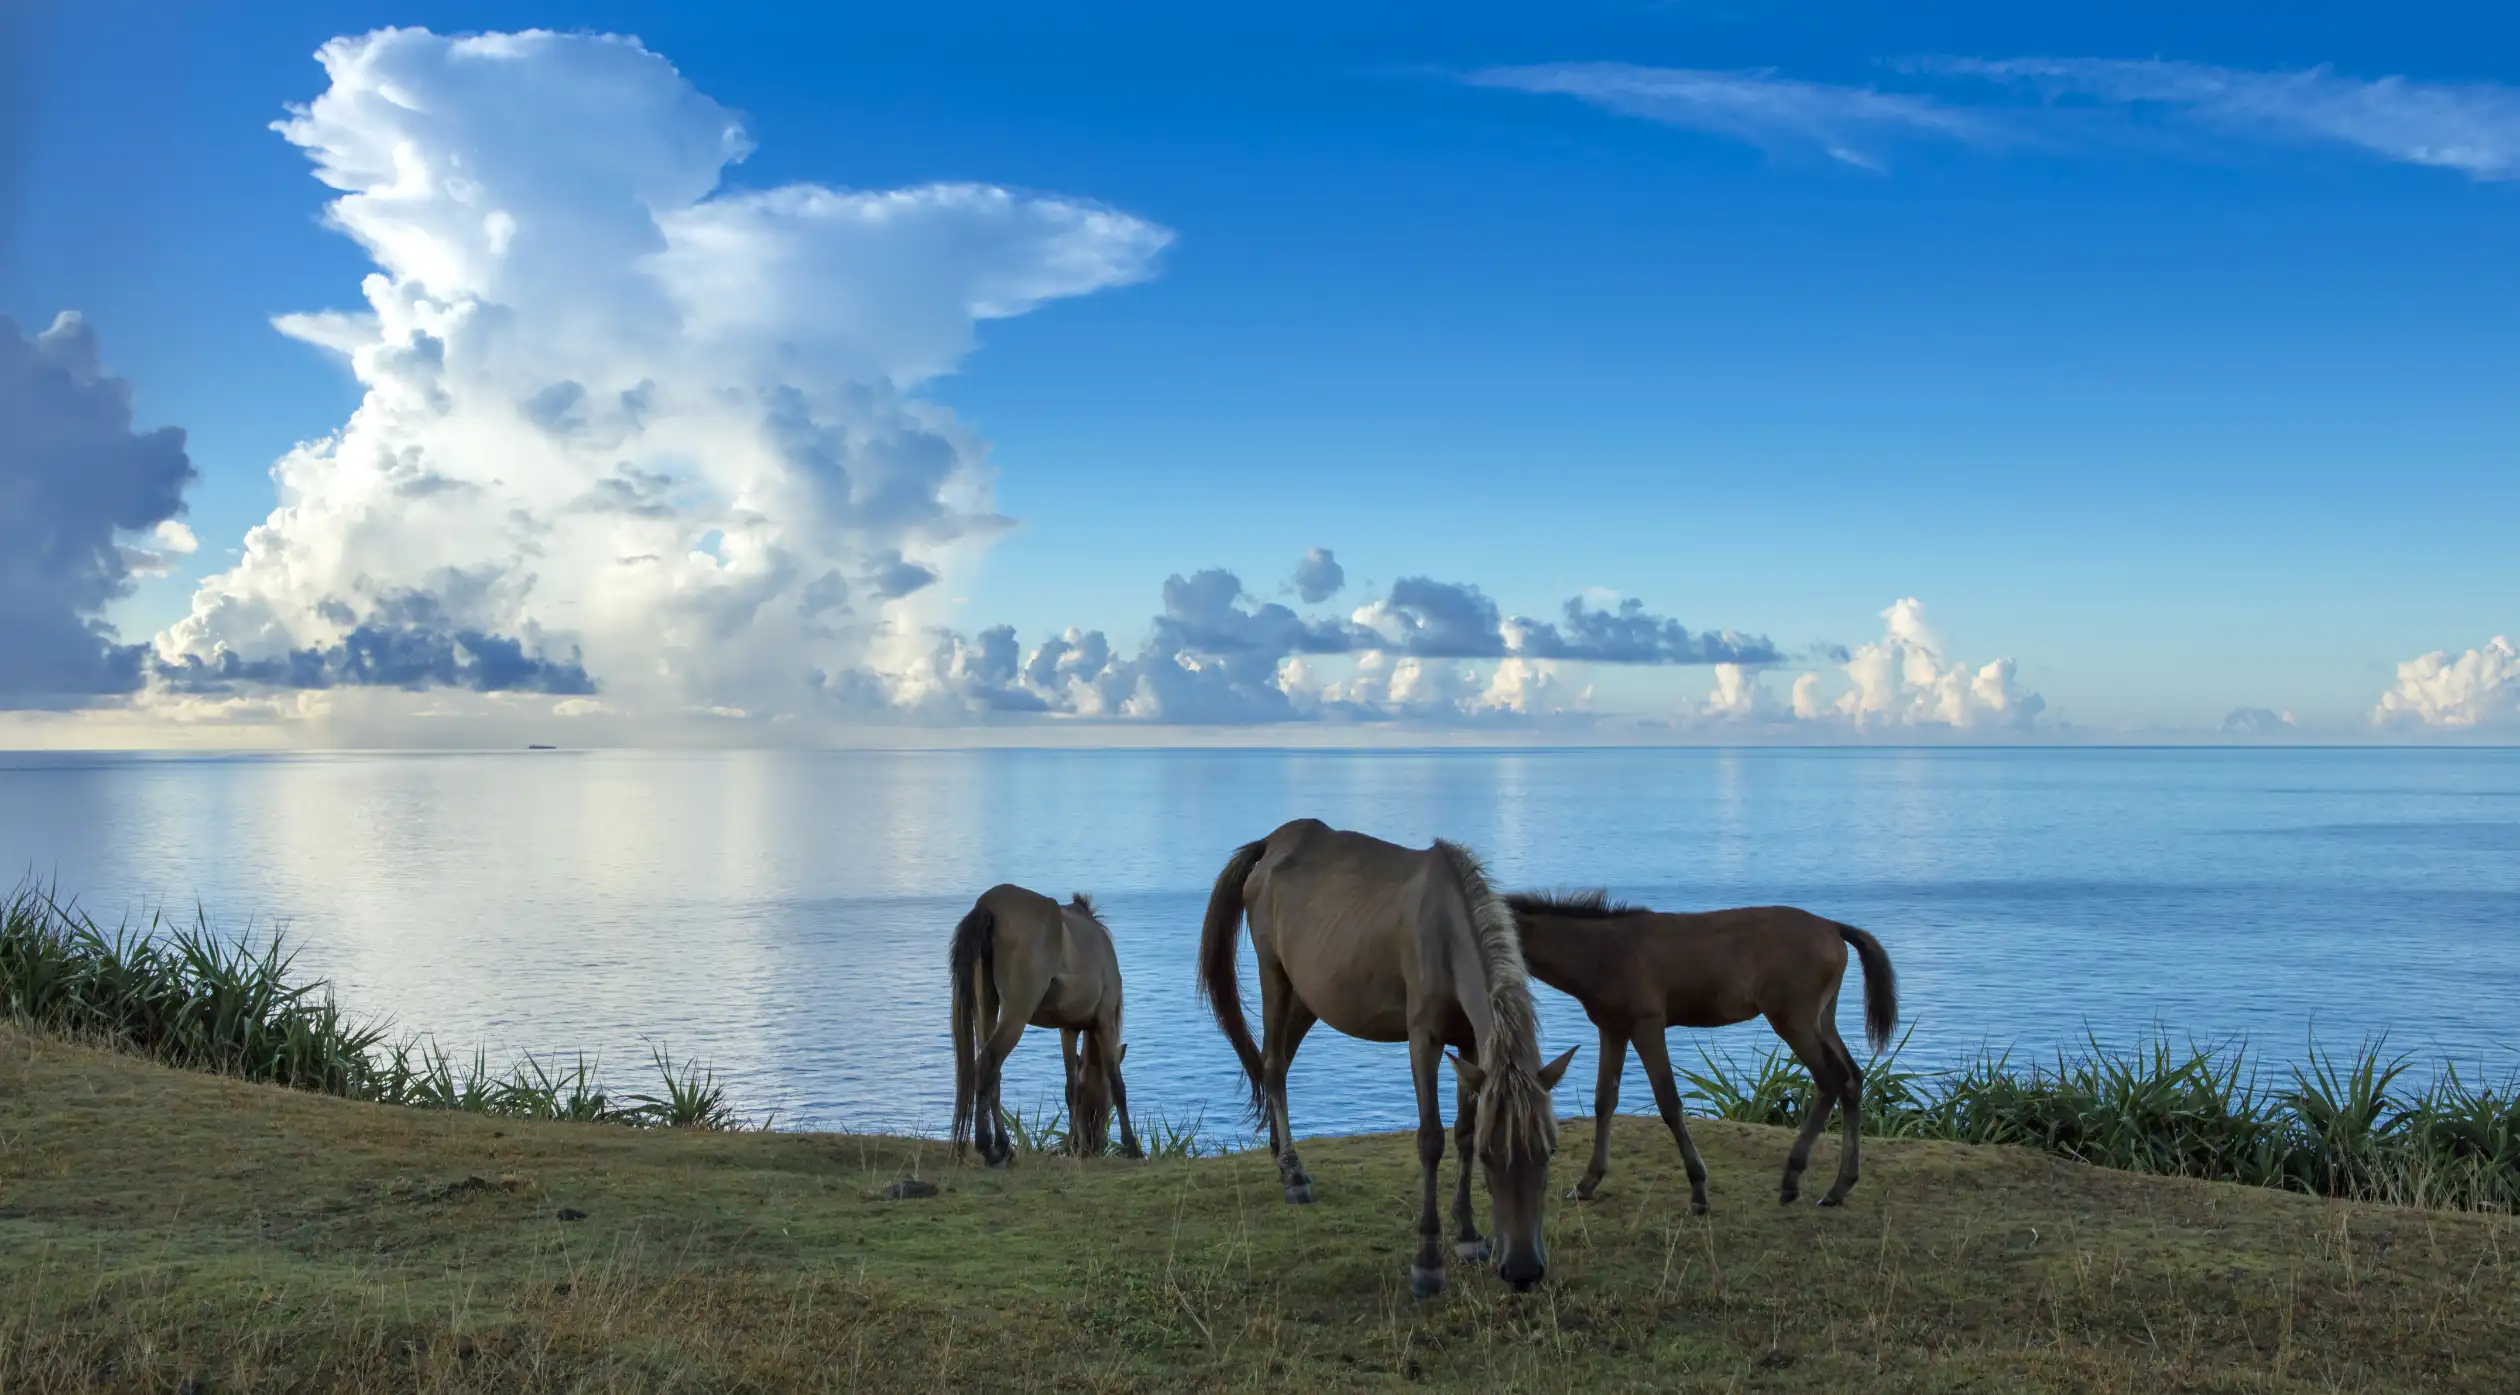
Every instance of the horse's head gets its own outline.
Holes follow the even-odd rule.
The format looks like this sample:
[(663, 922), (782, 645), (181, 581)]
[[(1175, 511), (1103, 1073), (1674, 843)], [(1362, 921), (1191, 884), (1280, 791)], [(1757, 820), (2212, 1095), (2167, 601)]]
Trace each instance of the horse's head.
[(1549, 1165), (1558, 1138), (1551, 1094), (1571, 1063), (1576, 1048), (1571, 1049), (1539, 1068), (1512, 1060), (1495, 1061), (1486, 1070), (1455, 1054), (1455, 1070), (1478, 1098), (1474, 1146), (1486, 1180), (1492, 1203), (1492, 1226), (1500, 1276), (1518, 1291), (1529, 1291), (1546, 1272), (1546, 1250), (1542, 1233)]
[[(1080, 1060), (1070, 1066), (1068, 1086), (1071, 1114), (1070, 1131), (1081, 1144), (1079, 1151), (1085, 1156), (1098, 1157), (1107, 1150), (1113, 1111), (1113, 1098), (1110, 1086), (1110, 1073), (1100, 1059), (1095, 1036), (1088, 1034), (1080, 1044)], [(1126, 1049), (1123, 1045), (1117, 1054), (1124, 1058)]]

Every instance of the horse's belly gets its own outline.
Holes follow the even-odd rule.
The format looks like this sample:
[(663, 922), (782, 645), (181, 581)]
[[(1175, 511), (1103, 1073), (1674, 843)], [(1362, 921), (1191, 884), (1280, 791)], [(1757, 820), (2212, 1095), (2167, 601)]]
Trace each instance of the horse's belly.
[(1322, 1023), (1348, 1036), (1379, 1042), (1405, 1041), (1410, 1036), (1406, 981), (1397, 972), (1377, 971), (1367, 964), (1351, 960), (1300, 973), (1290, 964), (1287, 973), (1297, 995)]

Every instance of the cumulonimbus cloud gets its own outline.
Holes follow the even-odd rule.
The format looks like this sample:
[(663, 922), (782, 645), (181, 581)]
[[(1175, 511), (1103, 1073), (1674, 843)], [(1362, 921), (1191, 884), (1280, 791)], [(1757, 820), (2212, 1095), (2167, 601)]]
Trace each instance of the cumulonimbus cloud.
[(133, 692), (144, 682), (146, 645), (123, 644), (102, 617), (107, 605), (129, 593), (134, 576), (159, 572), (193, 548), (194, 538), (180, 521), (186, 489), (195, 476), (180, 428), (135, 431), (130, 384), (103, 369), (95, 333), (79, 315), (66, 313), (30, 339), (7, 317), (0, 317), (0, 708), (64, 708)]
[(2520, 728), (2520, 650), (2509, 637), (2497, 636), (2457, 655), (2437, 650), (2396, 665), (2396, 685), (2382, 695), (2369, 717), (2375, 725), (2402, 729), (2493, 730)]
[(1171, 234), (1149, 222), (1081, 200), (961, 183), (864, 192), (809, 184), (723, 190), (721, 175), (751, 147), (739, 120), (629, 38), (536, 32), (452, 37), (400, 28), (331, 41), (318, 53), (330, 86), (277, 127), (336, 192), (327, 219), (374, 259), (362, 309), (281, 316), (281, 330), (343, 357), (365, 390), (346, 425), (278, 462), (279, 507), (246, 537), (240, 563), (202, 582), (188, 615), (157, 638), (159, 686), (172, 691), (366, 685), (581, 695), (599, 687), (613, 712), (804, 711), (825, 700), (826, 673), (887, 674), (925, 658), (920, 636), (944, 603), (937, 582), (1001, 531), (984, 444), (917, 389), (970, 351), (978, 322), (1146, 277)]

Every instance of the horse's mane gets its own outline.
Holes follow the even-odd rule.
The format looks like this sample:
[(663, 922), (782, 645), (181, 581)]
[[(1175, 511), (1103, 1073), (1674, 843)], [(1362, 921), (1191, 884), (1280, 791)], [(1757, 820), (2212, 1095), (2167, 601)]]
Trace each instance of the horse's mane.
[(1542, 914), (1571, 919), (1601, 920), (1653, 913), (1650, 908), (1610, 898), (1604, 888), (1590, 888), (1585, 890), (1511, 893), (1504, 898), (1512, 910), (1519, 914)]
[(1070, 905), (1098, 923), (1102, 923), (1099, 911), (1090, 894), (1082, 891), (1072, 893)]
[(1492, 1031), (1479, 1045), (1479, 1066), (1484, 1078), (1478, 1128), (1483, 1135), (1493, 1124), (1506, 1130), (1507, 1151), (1546, 1157), (1555, 1145), (1556, 1125), (1547, 1092), (1537, 1080), (1538, 1026), (1513, 908), (1492, 889), (1477, 855), (1459, 845), (1437, 839), (1434, 847), (1447, 861), (1467, 901), (1488, 990)]

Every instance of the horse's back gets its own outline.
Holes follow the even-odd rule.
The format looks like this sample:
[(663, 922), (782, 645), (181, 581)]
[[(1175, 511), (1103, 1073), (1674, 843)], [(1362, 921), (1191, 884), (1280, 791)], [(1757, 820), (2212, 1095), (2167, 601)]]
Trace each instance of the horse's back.
[(1253, 875), (1252, 925), (1256, 951), (1274, 960), (1312, 1011), (1338, 1031), (1367, 1040), (1403, 1040), (1408, 1035), (1408, 984), (1421, 956), (1420, 934), (1444, 863), (1436, 850), (1408, 848), (1310, 819), (1292, 821), (1272, 834)]
[(1676, 1026), (1721, 1026), (1772, 1010), (1785, 1010), (1812, 999), (1843, 978), (1848, 958), (1834, 921), (1792, 906), (1762, 906), (1656, 916), (1648, 954), (1655, 962), (1655, 975), (1669, 995), (1667, 1014)]

